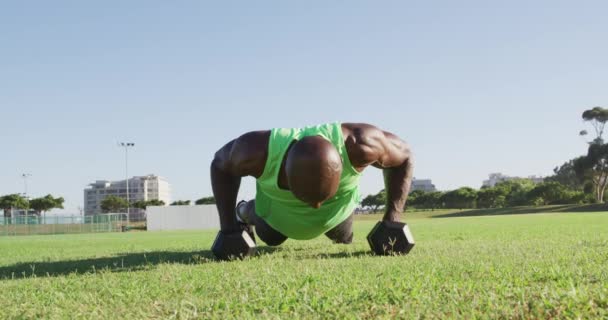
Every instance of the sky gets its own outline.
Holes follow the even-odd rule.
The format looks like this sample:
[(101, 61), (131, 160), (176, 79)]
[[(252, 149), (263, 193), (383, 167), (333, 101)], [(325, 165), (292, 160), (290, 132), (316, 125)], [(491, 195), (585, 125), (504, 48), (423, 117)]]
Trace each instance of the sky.
[[(297, 127), (334, 121), (371, 123), (404, 139), (411, 145), (416, 160), (415, 177), (431, 179), (441, 191), (469, 185), (478, 189), (489, 173), (498, 172), (513, 176), (550, 175), (554, 167), (586, 151), (586, 143), (577, 133), (590, 127), (581, 120), (582, 111), (598, 105), (608, 107), (608, 26), (606, 1), (144, 1), (17, 1), (0, 3), (0, 182), (0, 195), (24, 192), (23, 173), (27, 173), (28, 195), (35, 197), (50, 194), (66, 198), (64, 213), (76, 213), (83, 204), (83, 188), (96, 180), (125, 179), (124, 150), (116, 145), (120, 140), (136, 143), (129, 155), (129, 175), (158, 174), (170, 182), (173, 200), (195, 199), (212, 194), (208, 170), (215, 150), (247, 131), (279, 127)], [(370, 167), (360, 181), (363, 195), (379, 191), (383, 185), (381, 171)], [(253, 178), (245, 178), (238, 198), (252, 198), (256, 192)]]

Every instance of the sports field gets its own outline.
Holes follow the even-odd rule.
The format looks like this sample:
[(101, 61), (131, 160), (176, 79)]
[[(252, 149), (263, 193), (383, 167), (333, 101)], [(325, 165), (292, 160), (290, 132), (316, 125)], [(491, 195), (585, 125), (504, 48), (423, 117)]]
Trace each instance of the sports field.
[(355, 244), (335, 245), (325, 238), (308, 241), (289, 241), (279, 248), (259, 247), (259, 256), (243, 261), (215, 262), (208, 251), (216, 232), (141, 232), (40, 236), (0, 237), (0, 318), (74, 318), (139, 319), (160, 318), (186, 319), (193, 318), (280, 318), (284, 319), (305, 318), (371, 319), (382, 318), (543, 318), (608, 318), (608, 212), (580, 213), (548, 213), (463, 217), (439, 217), (446, 212), (410, 214), (407, 220), (418, 243), (411, 254), (403, 257), (371, 257), (365, 236), (379, 217), (361, 216), (356, 224)]

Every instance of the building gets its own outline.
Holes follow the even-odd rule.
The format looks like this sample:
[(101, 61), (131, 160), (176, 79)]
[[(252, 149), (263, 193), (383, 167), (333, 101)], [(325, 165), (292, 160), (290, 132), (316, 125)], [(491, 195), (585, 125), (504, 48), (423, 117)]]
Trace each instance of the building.
[[(165, 204), (169, 204), (171, 200), (169, 183), (164, 178), (154, 175), (149, 175), (145, 176), (136, 176), (129, 179), (129, 201), (131, 202), (154, 200), (152, 199), (162, 200)], [(98, 180), (84, 189), (84, 211), (85, 215), (93, 215), (102, 213), (101, 207), (101, 203), (106, 197), (111, 195), (126, 199), (127, 197), (127, 180), (113, 181)], [(135, 218), (142, 217), (144, 213), (143, 210), (132, 208), (130, 211), (130, 216)]]
[(148, 231), (184, 230), (218, 230), (220, 227), (219, 215), (215, 205), (194, 205), (192, 206), (162, 206), (164, 207), (152, 206), (147, 208), (147, 212), (146, 223)]
[[(501, 182), (513, 180), (518, 179), (523, 179), (525, 178), (508, 176), (501, 173), (491, 173), (488, 180), (484, 180), (482, 184), (483, 187), (493, 187), (497, 184)], [(536, 184), (541, 183), (545, 180), (544, 179), (543, 177), (531, 175), (524, 179), (528, 179), (530, 180)]]
[(419, 179), (413, 178), (410, 191), (411, 192), (418, 190), (424, 191), (427, 192), (432, 192), (436, 191), (436, 188), (431, 179)]

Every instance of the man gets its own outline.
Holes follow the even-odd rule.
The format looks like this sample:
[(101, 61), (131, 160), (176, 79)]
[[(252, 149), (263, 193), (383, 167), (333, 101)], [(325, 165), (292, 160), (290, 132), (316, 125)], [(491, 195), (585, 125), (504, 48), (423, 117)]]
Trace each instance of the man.
[[(333, 123), (296, 129), (277, 129), (249, 132), (229, 142), (216, 153), (211, 165), (211, 175), (213, 191), (219, 213), (221, 232), (225, 234), (241, 232), (253, 226), (259, 238), (267, 244), (273, 246), (279, 245), (289, 238), (303, 240), (311, 239), (324, 234), (336, 243), (351, 244), (353, 237), (353, 212), (360, 201), (358, 183), (362, 171), (370, 165), (383, 170), (387, 201), (383, 220), (399, 222), (410, 188), (413, 172), (412, 154), (406, 143), (393, 134), (368, 124), (358, 123)], [(256, 177), (256, 199), (248, 202), (243, 201), (235, 207), (241, 179), (244, 175)]]

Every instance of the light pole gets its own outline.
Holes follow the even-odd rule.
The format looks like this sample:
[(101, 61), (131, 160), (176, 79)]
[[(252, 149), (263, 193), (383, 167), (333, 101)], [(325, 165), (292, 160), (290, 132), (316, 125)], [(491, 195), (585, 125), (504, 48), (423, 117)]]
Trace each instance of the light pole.
[[(27, 194), (28, 190), (27, 189), (27, 178), (32, 176), (28, 173), (24, 173), (21, 175), (24, 181), (24, 192), (23, 197), (27, 200), (29, 200)], [(23, 209), (25, 212), (25, 219), (26, 225), (28, 222), (28, 209)], [(12, 216), (12, 213), (11, 214)]]
[(24, 181), (24, 198), (28, 199), (27, 198), (27, 194), (28, 190), (27, 183), (27, 178), (32, 176), (32, 175), (28, 173), (24, 173), (21, 175)]
[(127, 211), (127, 226), (128, 226), (130, 222), (130, 218), (129, 216), (130, 212), (129, 207), (130, 209), (129, 190), (129, 185), (128, 164), (128, 149), (135, 146), (135, 144), (131, 142), (119, 142), (119, 146), (124, 148), (125, 150), (125, 167), (126, 181), (125, 179), (126, 185), (126, 189)]

